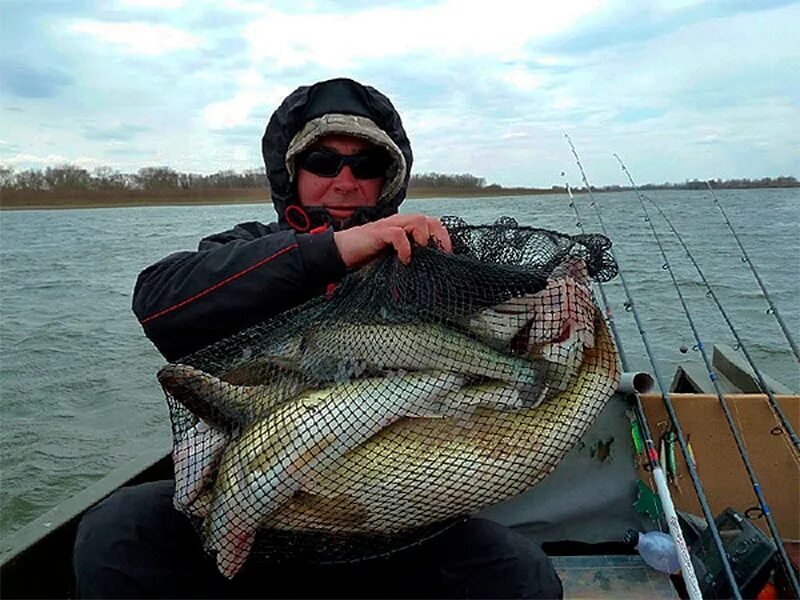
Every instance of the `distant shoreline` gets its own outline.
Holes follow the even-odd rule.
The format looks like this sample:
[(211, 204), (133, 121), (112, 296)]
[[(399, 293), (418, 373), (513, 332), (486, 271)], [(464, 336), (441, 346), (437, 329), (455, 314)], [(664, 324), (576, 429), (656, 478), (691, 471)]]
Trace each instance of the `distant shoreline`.
[[(0, 197), (0, 210), (43, 210), (140, 207), (165, 206), (197, 206), (220, 205), (271, 204), (268, 191), (260, 188), (245, 188), (229, 190), (214, 190), (207, 194), (177, 194), (173, 191), (164, 195), (140, 194), (128, 194), (112, 198), (91, 198), (81, 197), (63, 198), (45, 197), (21, 200), (11, 203)], [(464, 188), (419, 188), (409, 190), (407, 198), (418, 199), (431, 199), (449, 197), (478, 198), (560, 193), (560, 190), (546, 190), (522, 188), (485, 188), (465, 189)]]
[[(0, 194), (0, 211), (11, 210), (44, 210), (170, 206), (194, 206), (260, 204), (272, 204), (267, 190), (260, 188), (242, 188), (226, 190), (204, 190), (200, 193), (194, 192), (182, 194), (171, 190), (162, 194), (145, 192), (132, 194), (128, 192), (112, 198), (99, 197), (89, 198), (85, 195), (76, 197), (53, 197), (48, 193), (45, 197), (8, 200)], [(410, 188), (407, 197), (411, 199), (468, 198), (487, 198), (528, 195), (566, 194), (566, 190), (561, 188), (551, 189), (527, 188), (505, 188), (490, 186), (482, 188), (451, 188), (447, 187), (427, 188)], [(760, 187), (722, 188), (723, 189), (794, 189), (794, 187), (764, 186)], [(618, 189), (596, 189), (593, 193), (617, 193), (632, 190), (624, 188)], [(681, 191), (691, 191), (692, 188), (665, 187), (664, 190)], [(587, 193), (583, 190), (572, 190), (576, 195)], [(651, 187), (642, 191), (652, 191)]]

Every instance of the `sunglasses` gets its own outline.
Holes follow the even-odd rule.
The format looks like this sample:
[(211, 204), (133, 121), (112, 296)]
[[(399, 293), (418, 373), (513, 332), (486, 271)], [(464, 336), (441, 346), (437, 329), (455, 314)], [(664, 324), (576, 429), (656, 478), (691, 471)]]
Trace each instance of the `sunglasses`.
[(355, 178), (360, 179), (374, 179), (384, 177), (392, 161), (387, 152), (376, 149), (371, 149), (351, 155), (343, 155), (335, 151), (325, 148), (308, 150), (299, 154), (296, 159), (296, 165), (315, 175), (328, 178), (336, 177), (345, 165), (349, 166)]

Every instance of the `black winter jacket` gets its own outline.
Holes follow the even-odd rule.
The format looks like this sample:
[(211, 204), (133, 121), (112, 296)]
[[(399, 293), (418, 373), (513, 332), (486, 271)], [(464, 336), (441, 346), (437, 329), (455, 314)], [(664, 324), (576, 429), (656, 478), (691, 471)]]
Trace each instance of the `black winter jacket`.
[(271, 117), (262, 140), (262, 152), (279, 221), (269, 225), (253, 222), (239, 224), (231, 230), (204, 238), (195, 252), (177, 252), (145, 269), (138, 277), (133, 294), (133, 310), (147, 335), (167, 360), (173, 361), (323, 293), (327, 285), (342, 278), (347, 270), (335, 245), (328, 215), (324, 210), (305, 209), (310, 218), (307, 227), (290, 226), (285, 217), (286, 207), (297, 205), (296, 188), (289, 180), (284, 158), (290, 141), (307, 121), (326, 113), (341, 113), (368, 116), (392, 138), (404, 154), (408, 168), (405, 182), (399, 192), (376, 207), (359, 209), (348, 226), (395, 214), (405, 195), (412, 159), (411, 149), (399, 116), (389, 100), (375, 89), (347, 79), (335, 79), (299, 88), (289, 95)]

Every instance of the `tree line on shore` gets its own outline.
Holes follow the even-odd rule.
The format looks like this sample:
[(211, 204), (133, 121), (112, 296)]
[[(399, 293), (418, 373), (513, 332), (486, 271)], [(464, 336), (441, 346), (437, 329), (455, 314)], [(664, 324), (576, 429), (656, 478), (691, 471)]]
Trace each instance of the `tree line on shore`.
[[(79, 166), (66, 164), (46, 168), (16, 171), (11, 167), (0, 165), (0, 189), (6, 201), (13, 200), (21, 201), (46, 197), (85, 198), (152, 196), (204, 195), (211, 191), (262, 189), (269, 187), (264, 168), (241, 171), (225, 170), (210, 174), (183, 173), (166, 166), (154, 166), (141, 168), (134, 173), (124, 173), (108, 167), (98, 167), (91, 171)], [(494, 193), (506, 191), (565, 192), (565, 188), (561, 186), (546, 188), (508, 188), (495, 184), (486, 185), (486, 179), (469, 174), (446, 174), (432, 172), (412, 175), (409, 189), (442, 189)], [(710, 180), (711, 185), (716, 188), (800, 187), (800, 182), (793, 175), (756, 179)], [(705, 180), (692, 179), (681, 183), (643, 184), (640, 189), (706, 189)], [(592, 188), (596, 191), (622, 191), (632, 189), (628, 186), (612, 185)]]
[[(135, 173), (124, 173), (108, 167), (99, 167), (91, 171), (75, 165), (62, 165), (40, 169), (30, 169), (17, 172), (12, 168), (0, 165), (0, 189), (37, 192), (81, 190), (86, 191), (112, 191), (135, 190), (143, 191), (209, 189), (229, 189), (264, 188), (268, 186), (265, 170), (261, 168), (242, 171), (225, 170), (210, 174), (183, 173), (166, 166), (146, 167), (140, 169)], [(425, 187), (486, 188), (485, 179), (469, 174), (453, 174), (425, 173), (411, 176), (410, 187)]]

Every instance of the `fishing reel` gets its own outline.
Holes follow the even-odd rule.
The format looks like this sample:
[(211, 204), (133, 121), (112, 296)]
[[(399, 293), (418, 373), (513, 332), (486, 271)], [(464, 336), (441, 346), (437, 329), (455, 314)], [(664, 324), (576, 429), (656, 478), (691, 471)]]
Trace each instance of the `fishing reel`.
[[(725, 551), (742, 597), (747, 598), (755, 598), (764, 587), (777, 563), (776, 558), (777, 550), (773, 542), (747, 518), (731, 508), (728, 508), (714, 519)], [(732, 594), (721, 560), (706, 522), (697, 516), (678, 511), (678, 517), (691, 557), (698, 583), (704, 598), (731, 598)]]

